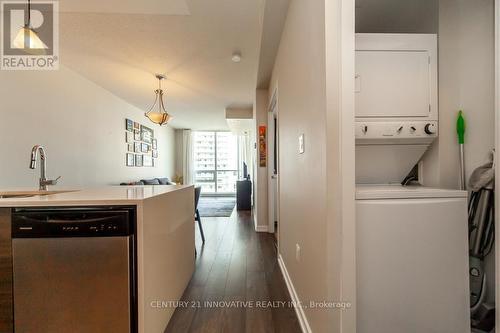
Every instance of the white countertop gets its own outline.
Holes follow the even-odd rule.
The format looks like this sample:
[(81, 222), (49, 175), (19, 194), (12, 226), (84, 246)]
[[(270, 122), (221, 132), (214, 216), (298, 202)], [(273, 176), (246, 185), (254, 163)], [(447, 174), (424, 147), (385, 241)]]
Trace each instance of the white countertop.
[(77, 189), (60, 189), (55, 187), (44, 193), (32, 188), (28, 188), (0, 189), (0, 195), (24, 194), (35, 195), (36, 196), (11, 198), (0, 198), (0, 207), (17, 207), (40, 206), (49, 206), (90, 205), (134, 205), (150, 198), (170, 193), (178, 190), (187, 188), (193, 186), (183, 185), (146, 185), (144, 186), (109, 186), (93, 188)]

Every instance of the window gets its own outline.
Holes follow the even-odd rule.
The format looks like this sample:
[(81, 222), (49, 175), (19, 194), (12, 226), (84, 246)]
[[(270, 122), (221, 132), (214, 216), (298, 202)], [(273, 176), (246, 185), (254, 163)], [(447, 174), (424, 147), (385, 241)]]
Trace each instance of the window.
[(194, 154), (195, 184), (202, 187), (202, 193), (221, 194), (234, 194), (236, 191), (236, 182), (238, 175), (238, 148), (237, 137), (230, 132), (194, 132), (194, 144), (193, 142)]

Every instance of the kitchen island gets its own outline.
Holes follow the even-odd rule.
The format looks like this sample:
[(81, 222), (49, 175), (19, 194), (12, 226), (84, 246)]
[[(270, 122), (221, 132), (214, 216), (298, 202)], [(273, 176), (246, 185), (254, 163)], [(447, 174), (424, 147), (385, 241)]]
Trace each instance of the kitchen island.
[[(131, 311), (132, 322), (130, 331), (134, 333), (136, 325), (138, 332), (147, 333), (163, 332), (167, 325), (175, 309), (174, 307), (158, 307), (157, 304), (173, 304), (180, 299), (194, 271), (195, 252), (194, 237), (194, 190), (192, 186), (163, 185), (162, 186), (113, 186), (91, 189), (43, 193), (21, 190), (0, 191), (0, 282), (0, 332), (11, 332), (13, 325), (12, 301), (13, 295), (9, 291), (16, 276), (12, 274), (12, 234), (16, 231), (11, 229), (12, 216), (24, 209), (43, 209), (54, 208), (59, 210), (91, 207), (95, 208), (126, 207), (134, 212), (133, 243), (133, 255), (135, 259), (130, 276), (131, 288), (136, 288), (129, 293), (136, 296), (136, 304)], [(90, 309), (81, 308), (84, 313)], [(84, 238), (89, 241), (96, 238)], [(103, 258), (94, 258), (97, 262)], [(82, 304), (73, 304), (76, 308)]]

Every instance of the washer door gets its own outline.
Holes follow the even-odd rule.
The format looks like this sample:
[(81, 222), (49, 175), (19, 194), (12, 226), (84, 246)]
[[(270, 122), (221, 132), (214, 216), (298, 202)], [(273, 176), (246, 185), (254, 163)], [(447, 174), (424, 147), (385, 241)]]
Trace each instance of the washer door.
[(356, 200), (357, 240), (357, 333), (461, 333), (470, 332), (469, 306), (467, 219), (467, 205), (466, 198), (438, 198), (434, 199), (396, 199)]

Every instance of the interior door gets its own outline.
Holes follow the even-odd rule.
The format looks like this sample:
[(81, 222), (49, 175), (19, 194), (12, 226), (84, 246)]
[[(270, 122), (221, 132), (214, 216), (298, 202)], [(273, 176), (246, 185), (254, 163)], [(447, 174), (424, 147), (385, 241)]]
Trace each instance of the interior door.
[(268, 138), (268, 153), (269, 157), (268, 174), (268, 232), (275, 233), (277, 239), (278, 232), (277, 228), (279, 219), (278, 214), (278, 203), (279, 197), (278, 192), (279, 180), (279, 176), (278, 142), (278, 136), (277, 97), (276, 91), (272, 98), (268, 114), (268, 127), (269, 131)]

